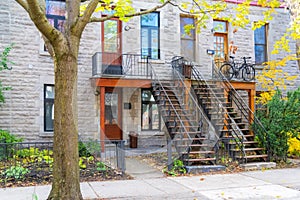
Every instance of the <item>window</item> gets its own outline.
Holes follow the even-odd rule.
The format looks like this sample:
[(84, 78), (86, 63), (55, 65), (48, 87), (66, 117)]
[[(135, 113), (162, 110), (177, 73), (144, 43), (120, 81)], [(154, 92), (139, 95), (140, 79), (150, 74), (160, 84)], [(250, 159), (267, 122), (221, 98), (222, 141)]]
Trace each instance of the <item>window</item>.
[(142, 90), (142, 130), (159, 130), (160, 128), (160, 115), (158, 110), (158, 106), (155, 101), (153, 96), (151, 90)]
[(267, 25), (264, 25), (259, 28), (255, 29), (254, 33), (255, 53), (255, 63), (258, 64), (262, 64), (262, 63), (267, 61)]
[(228, 55), (228, 43), (227, 38), (228, 31), (227, 22), (225, 21), (213, 20), (214, 41), (215, 59), (218, 60), (226, 60)]
[(55, 94), (54, 85), (44, 85), (44, 131), (47, 132), (53, 132), (54, 110), (54, 98)]
[(189, 17), (185, 17), (181, 16), (180, 19), (180, 25), (181, 43), (181, 55), (189, 60), (194, 61), (195, 61), (195, 29), (191, 29), (188, 33), (185, 33), (185, 27), (189, 29), (195, 26), (194, 19), (195, 18)]
[[(50, 23), (57, 29), (61, 31), (63, 31), (64, 27), (65, 15), (65, 0), (46, 0), (46, 16)], [(44, 46), (44, 51), (47, 51), (45, 44)]]
[(154, 59), (160, 59), (159, 39), (159, 13), (155, 12), (147, 14), (141, 16), (141, 52), (142, 56), (149, 56), (149, 58)]

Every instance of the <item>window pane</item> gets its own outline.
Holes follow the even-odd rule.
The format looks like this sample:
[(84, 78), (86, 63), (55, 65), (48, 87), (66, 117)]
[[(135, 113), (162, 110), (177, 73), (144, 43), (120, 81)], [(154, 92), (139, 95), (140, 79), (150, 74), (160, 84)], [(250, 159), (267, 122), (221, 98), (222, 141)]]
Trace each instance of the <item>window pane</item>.
[(47, 15), (51, 14), (52, 15), (65, 16), (65, 2), (63, 1), (47, 0), (46, 1), (46, 13)]
[(256, 44), (266, 44), (266, 39), (265, 30), (265, 26), (262, 26), (262, 27), (255, 29), (254, 34), (255, 45)]
[(117, 25), (117, 21), (115, 20), (108, 20), (104, 22), (104, 51), (107, 52), (118, 52), (118, 48)]
[(149, 90), (143, 90), (142, 93), (142, 101), (149, 101), (153, 98), (152, 95), (151, 91)]
[(188, 39), (195, 39), (195, 29), (192, 29), (189, 34), (186, 34), (185, 30), (184, 29), (185, 26), (188, 25), (193, 25), (194, 27), (194, 20), (193, 18), (185, 17), (181, 17), (180, 20), (180, 26), (181, 38)]
[(158, 59), (158, 50), (159, 52), (158, 48), (159, 50), (158, 39), (158, 30), (153, 30), (152, 28), (151, 33), (151, 58), (154, 59)]
[(149, 42), (148, 37), (149, 39), (148, 33), (148, 29), (144, 28), (142, 28), (141, 32), (141, 36), (142, 54), (144, 56), (150, 56), (149, 53)]
[(45, 88), (45, 98), (50, 99), (54, 99), (55, 94), (54, 87), (54, 86), (47, 85)]
[(142, 15), (141, 18), (141, 25), (144, 26), (151, 26), (158, 27), (159, 17), (158, 18), (159, 14), (157, 13), (148, 13), (150, 14)]
[(262, 63), (266, 61), (265, 48), (265, 46), (263, 45), (255, 45), (255, 62), (258, 63)]
[(152, 125), (152, 129), (159, 129), (159, 115), (158, 108), (157, 104), (152, 104), (152, 108), (151, 106), (152, 112), (151, 121)]
[(147, 129), (151, 128), (149, 126), (149, 104), (143, 104), (142, 107), (142, 129)]
[(225, 33), (227, 32), (227, 28), (226, 23), (225, 21), (213, 21), (213, 27), (215, 32), (221, 33)]
[(189, 60), (193, 61), (195, 56), (194, 54), (195, 54), (194, 48), (195, 44), (194, 40), (189, 40), (181, 39), (181, 55), (188, 59)]
[(45, 103), (45, 109), (44, 107), (45, 111), (45, 131), (53, 131), (53, 127), (54, 113), (54, 105), (53, 101), (48, 101), (46, 102)]
[(118, 122), (118, 94), (116, 93), (105, 93), (105, 124), (117, 124)]

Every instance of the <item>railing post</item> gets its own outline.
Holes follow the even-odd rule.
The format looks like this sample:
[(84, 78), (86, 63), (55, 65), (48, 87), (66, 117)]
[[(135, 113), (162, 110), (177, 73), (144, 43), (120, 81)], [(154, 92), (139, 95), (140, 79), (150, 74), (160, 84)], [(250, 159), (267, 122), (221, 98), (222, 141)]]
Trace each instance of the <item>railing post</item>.
[(170, 137), (168, 137), (167, 140), (167, 153), (168, 159), (167, 164), (168, 170), (169, 172), (172, 168), (173, 163), (172, 160), (172, 141)]
[(126, 169), (125, 164), (125, 147), (124, 149), (125, 145), (124, 146), (125, 142), (124, 140), (123, 140), (121, 140), (117, 142), (117, 149), (116, 153), (117, 161), (117, 168), (121, 170), (122, 171), (122, 175), (124, 175)]

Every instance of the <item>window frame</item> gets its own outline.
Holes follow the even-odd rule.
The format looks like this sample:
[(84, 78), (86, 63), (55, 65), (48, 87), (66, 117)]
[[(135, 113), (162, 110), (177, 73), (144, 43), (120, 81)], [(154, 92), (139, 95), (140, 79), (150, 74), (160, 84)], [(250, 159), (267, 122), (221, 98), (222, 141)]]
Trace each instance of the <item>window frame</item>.
[[(266, 24), (260, 27), (261, 28), (256, 28), (254, 31), (254, 50), (255, 60), (255, 64), (259, 65), (264, 63), (268, 61), (268, 54), (267, 56), (268, 52), (268, 24)], [(256, 40), (256, 32), (257, 30), (262, 28), (263, 26), (264, 28), (264, 42), (262, 43), (257, 43)], [(256, 52), (256, 48), (257, 46), (264, 47), (263, 52), (264, 52), (264, 56), (263, 61), (257, 60)], [(254, 23), (256, 23), (255, 21)]]
[[(193, 23), (193, 25), (196, 29), (195, 19), (193, 16), (187, 15), (180, 15), (180, 39), (181, 47), (182, 47), (182, 42), (185, 41), (192, 41), (193, 45), (193, 51), (192, 51), (193, 53), (192, 58), (189, 58), (193, 60), (191, 61), (195, 61), (196, 59), (196, 34), (197, 36), (196, 31), (196, 30), (197, 29), (192, 30), (193, 32), (192, 36), (187, 37), (183, 36), (183, 34), (181, 30), (182, 26), (182, 21), (181, 19), (184, 18), (188, 18), (192, 19)], [(191, 57), (189, 56), (185, 56), (183, 52), (181, 52), (181, 56), (182, 55), (186, 57)], [(184, 24), (187, 25), (189, 24)], [(182, 50), (182, 48), (180, 49)]]
[[(146, 15), (142, 15), (140, 18), (140, 25), (141, 29), (140, 33), (141, 49), (141, 55), (143, 56), (147, 56), (151, 59), (158, 60), (160, 59), (160, 12), (152, 12), (147, 14), (153, 14), (153, 13), (157, 14), (157, 26), (155, 26), (143, 25), (142, 17)], [(158, 47), (157, 58), (154, 58), (152, 54), (152, 39), (151, 41), (152, 35), (152, 30), (157, 30), (157, 43)], [(142, 34), (145, 29), (147, 30), (148, 42), (148, 55), (144, 55), (142, 46), (143, 46)]]
[[(216, 22), (225, 22), (225, 25), (226, 31), (219, 32), (218, 30), (215, 30), (215, 26), (213, 24), (213, 30), (212, 30), (214, 34), (213, 36), (214, 36), (213, 40), (214, 50), (215, 52), (214, 59), (220, 61), (228, 60), (228, 21), (216, 19), (213, 19), (213, 23)], [(224, 57), (217, 57), (217, 49), (215, 49), (215, 43), (216, 45), (215, 38), (217, 37), (222, 37), (224, 40), (223, 47), (224, 45), (223, 54), (224, 52)]]
[[(47, 14), (47, 3), (50, 2), (60, 2), (65, 3), (65, 0), (45, 0), (46, 10), (46, 17), (49, 22), (49, 18), (51, 20), (53, 20), (53, 24), (50, 22), (57, 30), (61, 31), (63, 30), (60, 30), (59, 25), (59, 21), (64, 21), (66, 20), (65, 14), (63, 17), (63, 15)], [(45, 44), (43, 39), (42, 38), (42, 34), (41, 36), (41, 41), (42, 41), (40, 45), (40, 53), (44, 55), (48, 55), (48, 51)], [(63, 23), (62, 27), (63, 25), (64, 27), (64, 22)]]
[[(47, 129), (47, 122), (46, 107), (47, 103), (51, 103), (54, 107), (54, 101), (55, 97), (53, 98), (47, 98), (46, 95), (46, 88), (49, 87), (53, 87), (54, 91), (54, 95), (55, 93), (55, 85), (53, 84), (44, 84), (44, 96), (43, 94), (44, 100), (44, 132), (53, 132), (54, 130), (54, 120), (53, 118), (53, 123), (52, 125), (53, 129)], [(55, 114), (53, 113), (52, 113), (53, 115)]]
[(152, 89), (142, 89), (141, 92), (141, 113), (142, 111), (141, 116), (141, 130), (144, 131), (157, 131), (161, 130), (161, 116), (159, 110), (158, 113), (158, 118), (159, 122), (158, 127), (157, 129), (153, 129), (153, 125), (152, 121), (147, 124), (149, 124), (149, 128), (148, 129), (144, 129), (143, 126), (143, 105), (146, 104), (144, 105), (149, 105), (149, 109), (148, 118), (149, 120), (151, 116), (152, 118), (152, 107), (153, 105), (157, 105), (158, 107), (158, 104), (154, 101), (156, 100), (152, 101), (151, 100), (149, 101), (144, 101), (142, 96), (144, 91), (150, 91), (150, 92), (153, 97), (152, 93)]

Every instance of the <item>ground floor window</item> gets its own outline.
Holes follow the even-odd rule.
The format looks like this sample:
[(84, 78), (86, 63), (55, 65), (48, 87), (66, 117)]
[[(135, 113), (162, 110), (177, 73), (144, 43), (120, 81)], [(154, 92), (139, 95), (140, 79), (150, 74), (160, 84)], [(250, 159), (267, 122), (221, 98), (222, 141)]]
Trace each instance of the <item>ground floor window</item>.
[(54, 85), (51, 85), (48, 84), (44, 85), (44, 131), (47, 132), (53, 132), (54, 128), (53, 129), (54, 113), (54, 98), (55, 94)]
[(142, 130), (160, 130), (160, 115), (158, 110), (158, 106), (155, 101), (151, 91), (152, 90), (148, 89), (146, 90), (142, 90)]

